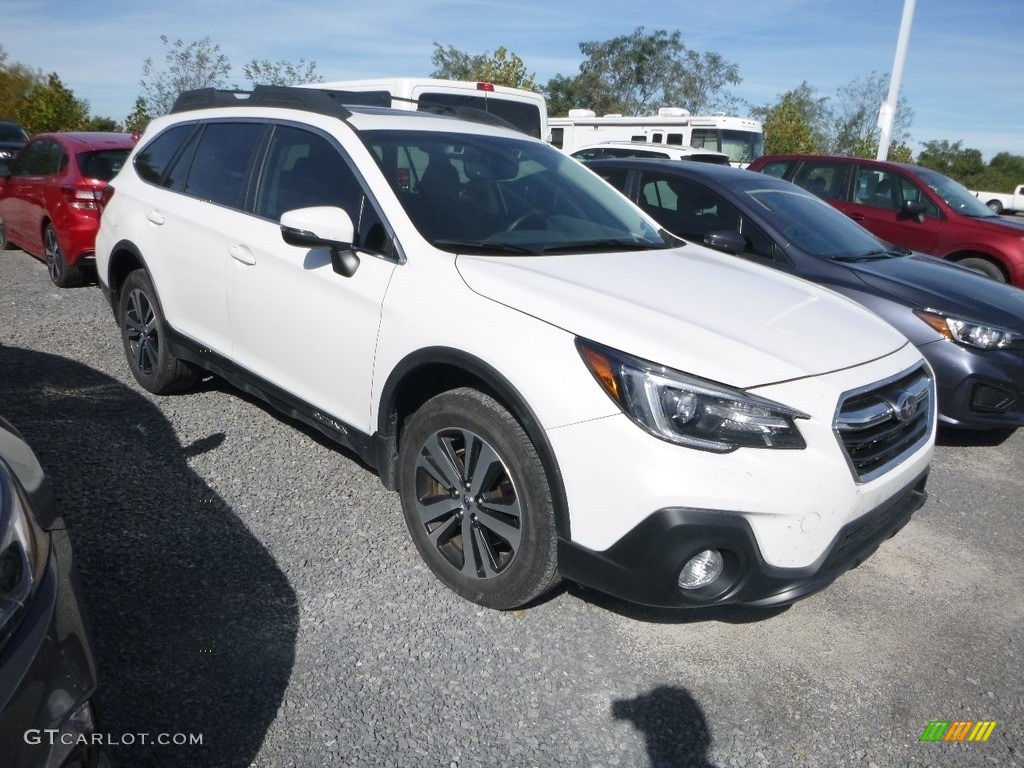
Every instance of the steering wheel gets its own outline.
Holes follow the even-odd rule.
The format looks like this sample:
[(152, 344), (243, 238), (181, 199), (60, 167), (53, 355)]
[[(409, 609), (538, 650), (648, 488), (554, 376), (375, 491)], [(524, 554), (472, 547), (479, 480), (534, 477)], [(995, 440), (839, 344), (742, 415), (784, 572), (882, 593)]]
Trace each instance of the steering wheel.
[(506, 231), (511, 232), (516, 231), (525, 223), (532, 220), (539, 222), (541, 228), (547, 229), (547, 219), (542, 212), (537, 209), (531, 209), (514, 220), (507, 226)]

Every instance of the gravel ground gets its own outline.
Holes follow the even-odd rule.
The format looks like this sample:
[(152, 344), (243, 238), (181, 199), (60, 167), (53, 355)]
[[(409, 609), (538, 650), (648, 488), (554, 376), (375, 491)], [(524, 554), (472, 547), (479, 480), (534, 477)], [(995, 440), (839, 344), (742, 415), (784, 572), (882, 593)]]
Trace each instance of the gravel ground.
[[(421, 563), (404, 528), (398, 500), (351, 456), (215, 379), (179, 397), (154, 397), (139, 389), (127, 370), (113, 318), (96, 287), (53, 289), (42, 264), (17, 250), (0, 253), (0, 409), (33, 443), (56, 488), (73, 538), (99, 657), (105, 733), (122, 742), (110, 750), (116, 767), (299, 766), (580, 766), (585, 768), (688, 766), (1024, 766), (1024, 536), (1020, 522), (1024, 483), (1024, 433), (970, 443), (946, 436), (933, 464), (929, 502), (899, 535), (825, 591), (785, 609), (678, 612), (638, 608), (571, 585), (529, 610), (502, 613), (478, 608), (442, 588)], [(919, 739), (930, 720), (998, 720), (986, 743), (922, 743)], [(128, 744), (130, 734), (202, 734), (202, 745)]]

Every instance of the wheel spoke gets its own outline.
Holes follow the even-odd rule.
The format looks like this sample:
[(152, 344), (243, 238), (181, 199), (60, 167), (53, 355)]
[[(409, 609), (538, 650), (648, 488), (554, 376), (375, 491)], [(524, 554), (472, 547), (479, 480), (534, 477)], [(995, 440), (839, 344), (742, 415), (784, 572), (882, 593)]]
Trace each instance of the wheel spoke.
[[(521, 531), (519, 527), (514, 526), (494, 515), (485, 507), (479, 506), (476, 512), (479, 525), (487, 529), (508, 543), (513, 552), (519, 549), (521, 538)], [(518, 503), (513, 500), (516, 512), (501, 510), (520, 521)]]
[(469, 492), (476, 496), (494, 488), (501, 475), (505, 474), (504, 465), (491, 446), (474, 435), (472, 455), (467, 448), (467, 457), (468, 475), (470, 487)]
[(476, 539), (476, 535), (473, 529), (474, 527), (468, 514), (462, 518), (462, 525), (463, 565), (461, 570), (464, 575), (475, 578), (480, 578), (480, 555), (477, 550), (479, 542)]
[(454, 451), (449, 438), (442, 437), (438, 432), (424, 445), (417, 463), (417, 470), (423, 470), (439, 484), (451, 492), (461, 491), (463, 484), (463, 469), (462, 462)]
[(498, 555), (495, 551), (492, 545), (482, 528), (478, 525), (473, 527), (473, 534), (474, 554), (478, 555), (479, 561), (479, 566), (482, 568), (484, 577), (489, 578), (498, 575), (497, 564), (498, 566)]
[(417, 510), (421, 523), (426, 525), (446, 515), (455, 515), (460, 509), (460, 500), (449, 495), (445, 496), (443, 495), (430, 497), (426, 499), (420, 499), (417, 505)]
[(459, 518), (454, 515), (433, 531), (428, 533), (428, 538), (435, 548), (439, 549), (458, 531), (452, 530), (457, 528), (459, 524)]

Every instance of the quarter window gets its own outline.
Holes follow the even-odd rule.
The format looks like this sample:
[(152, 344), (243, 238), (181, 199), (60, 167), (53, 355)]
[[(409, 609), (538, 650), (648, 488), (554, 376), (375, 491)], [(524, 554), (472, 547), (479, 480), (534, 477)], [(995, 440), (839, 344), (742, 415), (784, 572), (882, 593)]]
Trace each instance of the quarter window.
[(160, 184), (172, 161), (178, 153), (182, 145), (194, 130), (195, 126), (188, 124), (180, 124), (170, 128), (149, 142), (136, 155), (133, 161), (136, 171), (143, 180), (153, 184)]

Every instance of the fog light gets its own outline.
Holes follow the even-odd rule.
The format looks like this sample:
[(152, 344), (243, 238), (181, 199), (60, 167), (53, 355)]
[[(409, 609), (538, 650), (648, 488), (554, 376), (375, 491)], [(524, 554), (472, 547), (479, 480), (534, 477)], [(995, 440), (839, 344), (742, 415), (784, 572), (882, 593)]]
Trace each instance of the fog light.
[(682, 569), (678, 579), (678, 584), (681, 589), (688, 590), (698, 589), (711, 583), (721, 575), (724, 565), (723, 557), (719, 551), (709, 549), (699, 553), (686, 562)]

